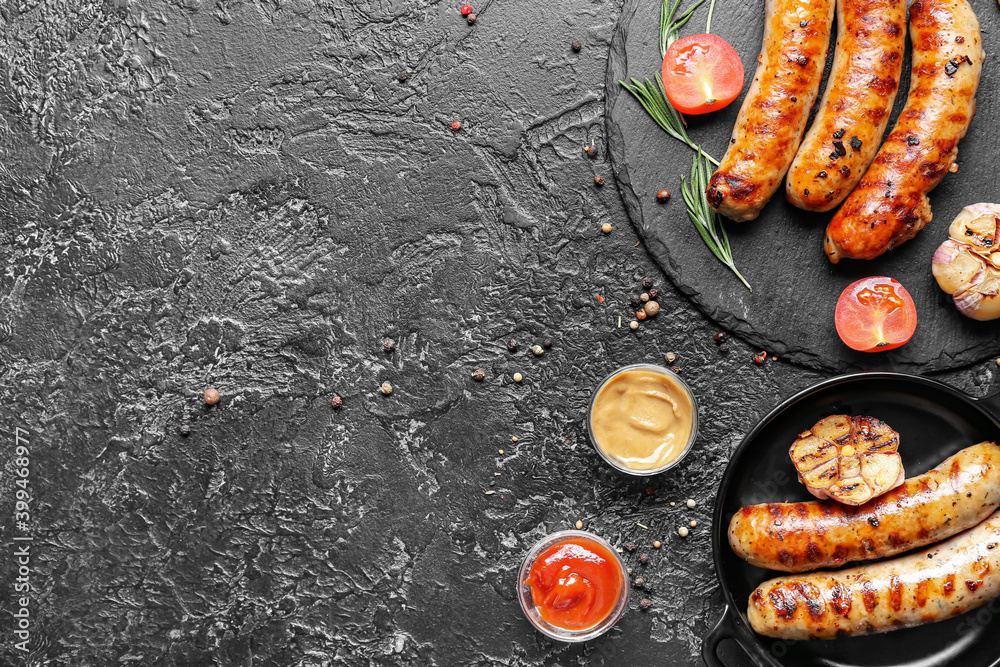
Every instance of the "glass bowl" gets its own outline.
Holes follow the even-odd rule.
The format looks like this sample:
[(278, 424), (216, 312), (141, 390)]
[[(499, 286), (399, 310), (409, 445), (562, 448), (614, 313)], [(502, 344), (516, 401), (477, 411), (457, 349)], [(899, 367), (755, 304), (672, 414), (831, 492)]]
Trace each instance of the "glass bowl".
[[(666, 471), (678, 465), (686, 456), (692, 448), (698, 434), (699, 424), (699, 410), (697, 401), (694, 394), (688, 385), (675, 373), (664, 367), (658, 365), (641, 363), (629, 365), (619, 368), (604, 378), (598, 385), (591, 397), (587, 414), (587, 428), (590, 441), (601, 457), (611, 466), (621, 472), (634, 476), (652, 476)], [(667, 376), (673, 381), (685, 392), (692, 406), (692, 418), (691, 433), (685, 447), (675, 459), (657, 468), (645, 469), (635, 469), (629, 468), (609, 455), (600, 447), (594, 434), (592, 421), (594, 405), (598, 395), (608, 382), (622, 373), (634, 370), (644, 370)]]
[[(623, 615), (626, 610), (629, 594), (630, 582), (626, 566), (614, 547), (602, 538), (589, 532), (574, 530), (567, 530), (551, 534), (536, 543), (529, 551), (523, 561), (518, 574), (518, 598), (524, 614), (535, 628), (546, 636), (559, 641), (574, 643), (587, 641), (596, 638), (612, 627)], [(606, 618), (599, 623), (589, 628), (581, 630), (569, 630), (552, 625), (543, 620), (535, 606), (527, 579), (532, 566), (541, 553), (552, 546), (573, 537), (590, 539), (604, 547), (614, 556), (622, 577), (622, 588), (618, 601)]]

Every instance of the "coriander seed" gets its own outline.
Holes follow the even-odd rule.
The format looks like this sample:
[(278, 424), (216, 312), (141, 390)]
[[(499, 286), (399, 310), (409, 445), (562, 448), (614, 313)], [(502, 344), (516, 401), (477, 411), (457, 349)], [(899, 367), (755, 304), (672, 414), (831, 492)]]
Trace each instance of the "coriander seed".
[(687, 527), (683, 526), (678, 529), (678, 534), (682, 537), (687, 537), (689, 534), (689, 530)]
[(532, 346), (531, 350), (535, 356), (540, 356), (544, 353), (544, 349), (539, 345), (538, 346), (537, 344)]
[(581, 530), (582, 529), (584, 524), (583, 524), (582, 520), (577, 520), (575, 524), (575, 526), (577, 530)]
[(691, 509), (695, 508), (697, 504), (695, 500), (693, 499), (688, 499), (686, 503), (687, 507)]
[(646, 302), (650, 301), (650, 297), (647, 292), (643, 292), (640, 296), (641, 301)]
[(638, 321), (634, 320), (629, 323), (629, 325), (630, 329), (634, 331), (638, 329), (639, 326)]
[(393, 392), (393, 387), (388, 381), (384, 381), (380, 386), (380, 390), (382, 394), (388, 396)]
[(208, 388), (204, 393), (204, 400), (207, 405), (212, 406), (216, 405), (220, 400), (221, 396), (217, 389), (213, 388)]
[(606, 234), (608, 234), (612, 231), (613, 227), (610, 223), (607, 222), (602, 225), (602, 232)]
[(513, 374), (513, 380), (518, 383), (522, 382), (523, 378), (522, 374), (518, 372), (517, 372)]

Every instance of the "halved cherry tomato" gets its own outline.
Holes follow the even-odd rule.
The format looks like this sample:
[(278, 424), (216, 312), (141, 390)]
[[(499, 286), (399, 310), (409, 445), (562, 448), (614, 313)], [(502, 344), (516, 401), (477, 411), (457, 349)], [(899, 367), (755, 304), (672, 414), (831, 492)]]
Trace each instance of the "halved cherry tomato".
[(917, 313), (915, 305), (907, 290), (895, 279), (887, 277), (870, 277), (853, 283), (844, 290), (836, 304), (835, 321), (838, 334), (844, 343), (852, 349), (865, 352), (885, 351), (900, 347), (911, 339), (917, 326)]
[(669, 46), (662, 65), (662, 77), (666, 94), (672, 106), (680, 112), (693, 115), (707, 113), (725, 107), (738, 97), (742, 89), (744, 78), (744, 69), (740, 57), (729, 43), (720, 37), (710, 34), (699, 34), (678, 39)]

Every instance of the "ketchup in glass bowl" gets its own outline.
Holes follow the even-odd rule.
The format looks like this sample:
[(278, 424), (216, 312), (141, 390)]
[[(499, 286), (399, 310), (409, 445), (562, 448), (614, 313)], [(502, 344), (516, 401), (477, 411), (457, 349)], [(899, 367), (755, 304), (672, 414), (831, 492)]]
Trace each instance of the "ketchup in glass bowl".
[(570, 530), (555, 533), (538, 542), (528, 553), (519, 571), (519, 599), (525, 615), (540, 632), (554, 639), (569, 642), (587, 641), (602, 634), (619, 620), (627, 606), (629, 584), (626, 568), (612, 547), (604, 540), (587, 532)]

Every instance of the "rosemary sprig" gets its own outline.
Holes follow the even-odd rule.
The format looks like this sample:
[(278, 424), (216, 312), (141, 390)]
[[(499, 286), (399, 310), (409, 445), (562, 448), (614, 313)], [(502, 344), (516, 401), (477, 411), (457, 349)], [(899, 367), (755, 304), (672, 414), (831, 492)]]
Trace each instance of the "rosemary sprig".
[[(656, 84), (647, 78), (642, 82), (632, 77), (630, 84), (620, 80), (621, 85), (632, 94), (651, 117), (667, 134), (685, 144), (694, 150), (701, 150), (688, 136), (684, 122), (679, 112), (670, 105), (663, 92), (662, 74), (656, 73)], [(720, 163), (705, 153), (705, 157), (715, 165)]]
[(706, 245), (717, 259), (732, 270), (749, 291), (753, 289), (735, 266), (728, 236), (720, 216), (708, 204), (705, 194), (712, 169), (708, 164), (707, 157), (699, 146), (692, 167), (689, 181), (682, 176), (682, 193), (689, 217)]
[(671, 43), (679, 38), (679, 31), (690, 19), (693, 13), (705, 0), (700, 0), (674, 20), (674, 16), (679, 8), (682, 0), (662, 0), (661, 5), (660, 36), (660, 46), (661, 58), (665, 57), (668, 48)]

